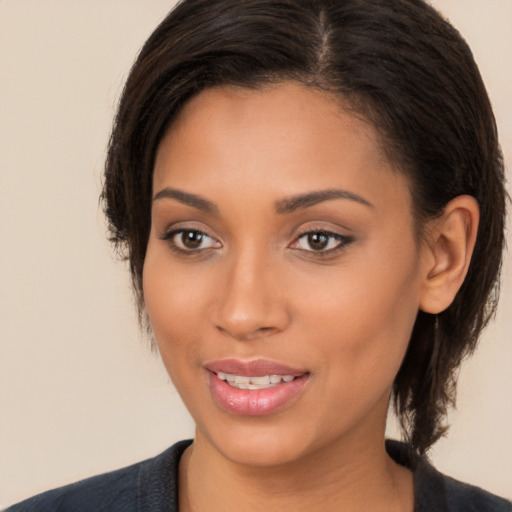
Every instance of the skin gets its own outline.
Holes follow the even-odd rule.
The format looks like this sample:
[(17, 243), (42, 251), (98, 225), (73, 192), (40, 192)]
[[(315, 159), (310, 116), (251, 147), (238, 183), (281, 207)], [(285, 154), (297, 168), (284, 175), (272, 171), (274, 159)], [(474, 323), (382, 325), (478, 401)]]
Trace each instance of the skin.
[[(411, 196), (407, 182), (382, 155), (374, 127), (346, 113), (330, 94), (289, 82), (253, 91), (230, 88), (209, 89), (190, 100), (159, 146), (155, 166), (152, 223), (144, 269), (144, 292), (147, 309), (165, 367), (196, 423), (196, 438), (180, 463), (180, 510), (281, 510), (286, 506), (299, 510), (413, 510), (413, 486), (411, 472), (391, 461), (384, 449), (384, 431), (392, 382), (402, 362), (418, 310), (442, 310), (457, 286), (454, 267), (462, 277), (469, 261), (471, 245), (467, 240), (477, 219), (461, 201), (447, 209), (460, 251), (443, 234), (444, 219), (437, 221), (428, 243), (418, 243), (413, 231)], [(308, 379), (302, 391), (274, 413), (256, 416), (235, 415), (225, 410), (212, 398), (206, 364), (226, 357), (249, 361), (264, 358), (307, 371)], [(333, 189), (349, 192), (342, 197), (330, 198), (283, 212), (283, 201), (301, 195)], [(186, 248), (180, 228), (205, 234), (197, 247)], [(210, 203), (211, 211), (204, 210), (168, 190), (194, 194)], [(325, 247), (313, 244), (307, 233), (330, 233)]]

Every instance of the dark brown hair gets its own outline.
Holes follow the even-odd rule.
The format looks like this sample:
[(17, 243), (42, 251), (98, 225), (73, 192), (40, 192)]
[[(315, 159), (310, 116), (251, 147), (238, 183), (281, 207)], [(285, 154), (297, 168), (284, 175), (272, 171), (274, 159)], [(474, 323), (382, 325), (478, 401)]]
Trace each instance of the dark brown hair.
[(126, 251), (139, 306), (143, 312), (142, 273), (151, 220), (152, 174), (157, 148), (170, 124), (190, 97), (211, 86), (230, 85), (253, 88), (285, 80), (295, 80), (307, 86), (332, 90), (359, 115), (371, 122), (377, 128), (389, 159), (409, 178), (414, 205), (414, 219), (420, 230), (425, 220), (441, 214), (448, 201), (465, 193), (477, 198), (481, 214), (479, 234), (468, 274), (452, 305), (437, 317), (419, 311), (407, 353), (394, 384), (393, 399), (406, 436), (412, 447), (423, 453), (443, 434), (446, 409), (454, 400), (456, 372), (463, 358), (474, 350), (479, 334), (495, 310), (504, 237), (505, 198), (503, 161), (498, 143), (496, 126), (487, 93), (469, 48), (456, 30), (423, 0), (184, 0), (162, 21), (143, 47), (129, 75), (120, 103), (109, 146), (102, 197), (113, 243)]

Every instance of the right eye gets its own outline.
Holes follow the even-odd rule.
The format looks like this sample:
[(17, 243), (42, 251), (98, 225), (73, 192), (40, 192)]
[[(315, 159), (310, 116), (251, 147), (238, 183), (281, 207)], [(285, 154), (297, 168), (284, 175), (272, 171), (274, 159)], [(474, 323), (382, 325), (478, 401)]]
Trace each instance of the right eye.
[(168, 232), (162, 239), (168, 241), (172, 248), (181, 252), (192, 252), (221, 247), (221, 245), (218, 241), (201, 231), (193, 229), (179, 229)]

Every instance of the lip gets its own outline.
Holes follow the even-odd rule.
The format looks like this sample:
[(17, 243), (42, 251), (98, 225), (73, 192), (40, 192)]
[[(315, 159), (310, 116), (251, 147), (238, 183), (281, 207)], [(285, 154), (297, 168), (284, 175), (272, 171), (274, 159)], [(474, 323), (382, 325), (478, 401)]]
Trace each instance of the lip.
[[(205, 365), (208, 375), (209, 387), (214, 400), (221, 408), (229, 413), (240, 416), (257, 416), (268, 415), (279, 411), (294, 402), (303, 391), (310, 377), (309, 371), (291, 367), (271, 360), (240, 361), (233, 358), (209, 363)], [(296, 377), (293, 381), (280, 383), (268, 388), (253, 390), (240, 389), (233, 387), (216, 376), (217, 372), (256, 377), (267, 375), (291, 375)]]
[(257, 377), (267, 375), (291, 375), (297, 377), (309, 373), (308, 370), (300, 368), (294, 368), (271, 360), (261, 359), (246, 361), (235, 359), (225, 359), (211, 362), (204, 365), (207, 370), (214, 373), (220, 372), (244, 376), (250, 376)]

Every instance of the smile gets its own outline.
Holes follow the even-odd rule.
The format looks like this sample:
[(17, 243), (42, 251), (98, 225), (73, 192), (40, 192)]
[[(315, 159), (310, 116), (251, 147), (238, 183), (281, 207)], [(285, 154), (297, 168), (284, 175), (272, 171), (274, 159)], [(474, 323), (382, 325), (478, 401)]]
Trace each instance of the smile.
[(258, 376), (250, 376), (230, 374), (221, 372), (217, 372), (216, 376), (234, 388), (245, 390), (260, 390), (276, 386), (282, 383), (287, 383), (293, 381), (296, 377), (292, 375), (275, 375), (277, 374)]
[(206, 367), (211, 395), (215, 402), (226, 412), (239, 416), (262, 416), (274, 413), (294, 403), (303, 392), (312, 375), (306, 370), (294, 368), (271, 361), (262, 360), (247, 362), (232, 359), (208, 363)]

